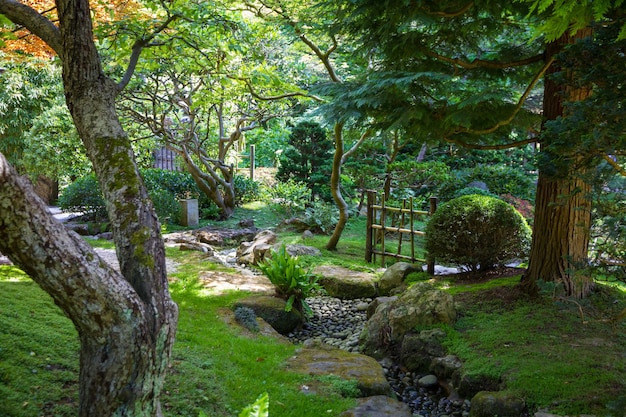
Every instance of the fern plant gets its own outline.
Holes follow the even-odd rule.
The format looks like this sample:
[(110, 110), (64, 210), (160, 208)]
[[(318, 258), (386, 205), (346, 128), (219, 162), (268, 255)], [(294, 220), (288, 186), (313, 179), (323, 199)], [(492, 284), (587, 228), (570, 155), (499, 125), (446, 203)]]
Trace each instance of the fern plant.
[(273, 252), (271, 258), (265, 260), (259, 264), (259, 268), (265, 274), (275, 287), (278, 296), (287, 300), (285, 311), (290, 311), (294, 308), (302, 313), (306, 319), (310, 317), (314, 314), (310, 307), (306, 302), (306, 298), (315, 290), (321, 289), (321, 287), (317, 282), (317, 277), (313, 275), (310, 271), (304, 269), (298, 262), (297, 257), (290, 256), (284, 245), (277, 252)]

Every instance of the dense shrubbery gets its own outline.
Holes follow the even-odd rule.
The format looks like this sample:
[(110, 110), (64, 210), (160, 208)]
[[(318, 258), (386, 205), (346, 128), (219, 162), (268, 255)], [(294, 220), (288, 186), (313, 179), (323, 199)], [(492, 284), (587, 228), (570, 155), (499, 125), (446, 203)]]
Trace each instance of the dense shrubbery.
[[(163, 170), (159, 169), (142, 169), (141, 173), (148, 192), (154, 204), (155, 210), (159, 218), (163, 222), (177, 223), (180, 219), (181, 209), (178, 201), (182, 199), (194, 198), (199, 200), (200, 215), (204, 218), (219, 217), (219, 210), (208, 198), (205, 194), (200, 192), (195, 182), (190, 174), (185, 172)], [(94, 174), (79, 179), (64, 189), (58, 203), (62, 210), (81, 212), (100, 219), (106, 219), (106, 211), (103, 198)], [(235, 185), (236, 203), (241, 204), (258, 199), (259, 189), (258, 183), (243, 176), (235, 176)]]
[[(518, 198), (529, 201), (534, 201), (534, 195), (536, 188), (533, 177), (520, 170), (501, 165), (497, 166), (492, 166), (480, 165), (473, 168), (455, 171), (441, 184), (437, 191), (437, 196), (443, 201), (447, 201), (453, 198), (463, 195), (468, 195), (465, 191), (461, 191), (473, 182), (483, 182), (487, 187), (490, 194), (494, 196), (509, 194)], [(485, 194), (481, 190), (480, 194)]]
[(258, 199), (260, 190), (259, 187), (259, 183), (247, 177), (240, 175), (235, 175), (234, 178), (235, 200), (236, 205), (240, 206), (240, 205), (254, 201)]
[(477, 195), (467, 195), (452, 200), (441, 205), (431, 218), (426, 229), (426, 249), (429, 255), (439, 262), (457, 265), (473, 271), (489, 269), (525, 256), (529, 246), (531, 234), (530, 228), (522, 216), (514, 207), (503, 201), (493, 197)]
[(305, 183), (290, 179), (290, 180), (277, 182), (274, 187), (266, 189), (264, 199), (272, 209), (288, 217), (292, 217), (302, 214), (306, 208), (306, 204), (309, 200), (310, 192)]
[(82, 212), (87, 216), (99, 221), (107, 218), (105, 203), (96, 178), (94, 174), (91, 174), (78, 179), (64, 190), (58, 200), (58, 205), (63, 211), (70, 212)]

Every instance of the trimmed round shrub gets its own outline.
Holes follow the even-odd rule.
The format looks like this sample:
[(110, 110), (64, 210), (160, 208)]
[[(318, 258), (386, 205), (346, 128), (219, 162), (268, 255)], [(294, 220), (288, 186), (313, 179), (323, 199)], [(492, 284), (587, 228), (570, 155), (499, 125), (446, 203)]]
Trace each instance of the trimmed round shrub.
[(522, 215), (511, 205), (499, 199), (488, 196), (476, 195), (466, 195), (449, 201), (441, 205), (430, 219), (426, 229), (426, 249), (428, 256), (440, 263), (456, 265), (471, 271), (488, 270), (526, 256), (530, 244), (531, 230)]

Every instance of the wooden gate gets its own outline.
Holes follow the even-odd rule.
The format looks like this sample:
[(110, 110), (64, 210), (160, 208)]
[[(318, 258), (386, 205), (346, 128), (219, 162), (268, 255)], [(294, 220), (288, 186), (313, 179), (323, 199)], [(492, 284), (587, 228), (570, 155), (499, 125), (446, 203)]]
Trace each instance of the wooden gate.
[[(434, 260), (416, 257), (416, 239), (425, 236), (425, 231), (416, 229), (416, 223), (421, 219), (434, 213), (437, 207), (437, 197), (430, 197), (430, 211), (415, 210), (413, 198), (402, 200), (402, 207), (391, 207), (387, 206), (383, 195), (379, 204), (377, 204), (377, 192), (369, 190), (367, 194), (367, 221), (366, 244), (366, 254), (365, 258), (367, 262), (376, 262), (376, 256), (381, 255), (381, 265), (385, 266), (385, 257), (391, 257), (412, 262), (425, 262), (429, 273), (434, 274)], [(409, 248), (403, 246), (404, 241), (408, 241)]]

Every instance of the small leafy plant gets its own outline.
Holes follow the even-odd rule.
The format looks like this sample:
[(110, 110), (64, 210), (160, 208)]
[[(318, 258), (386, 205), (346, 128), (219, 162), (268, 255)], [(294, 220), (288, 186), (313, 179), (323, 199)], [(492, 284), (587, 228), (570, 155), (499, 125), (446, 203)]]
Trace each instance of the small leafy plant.
[(298, 258), (290, 255), (286, 250), (284, 244), (277, 252), (273, 252), (271, 258), (265, 260), (259, 264), (259, 268), (265, 274), (275, 287), (277, 295), (288, 300), (284, 311), (290, 311), (294, 308), (302, 313), (306, 318), (311, 317), (313, 313), (310, 307), (305, 300), (313, 291), (321, 289), (321, 287), (317, 282), (317, 277), (313, 275), (310, 271), (304, 269), (298, 262)]

